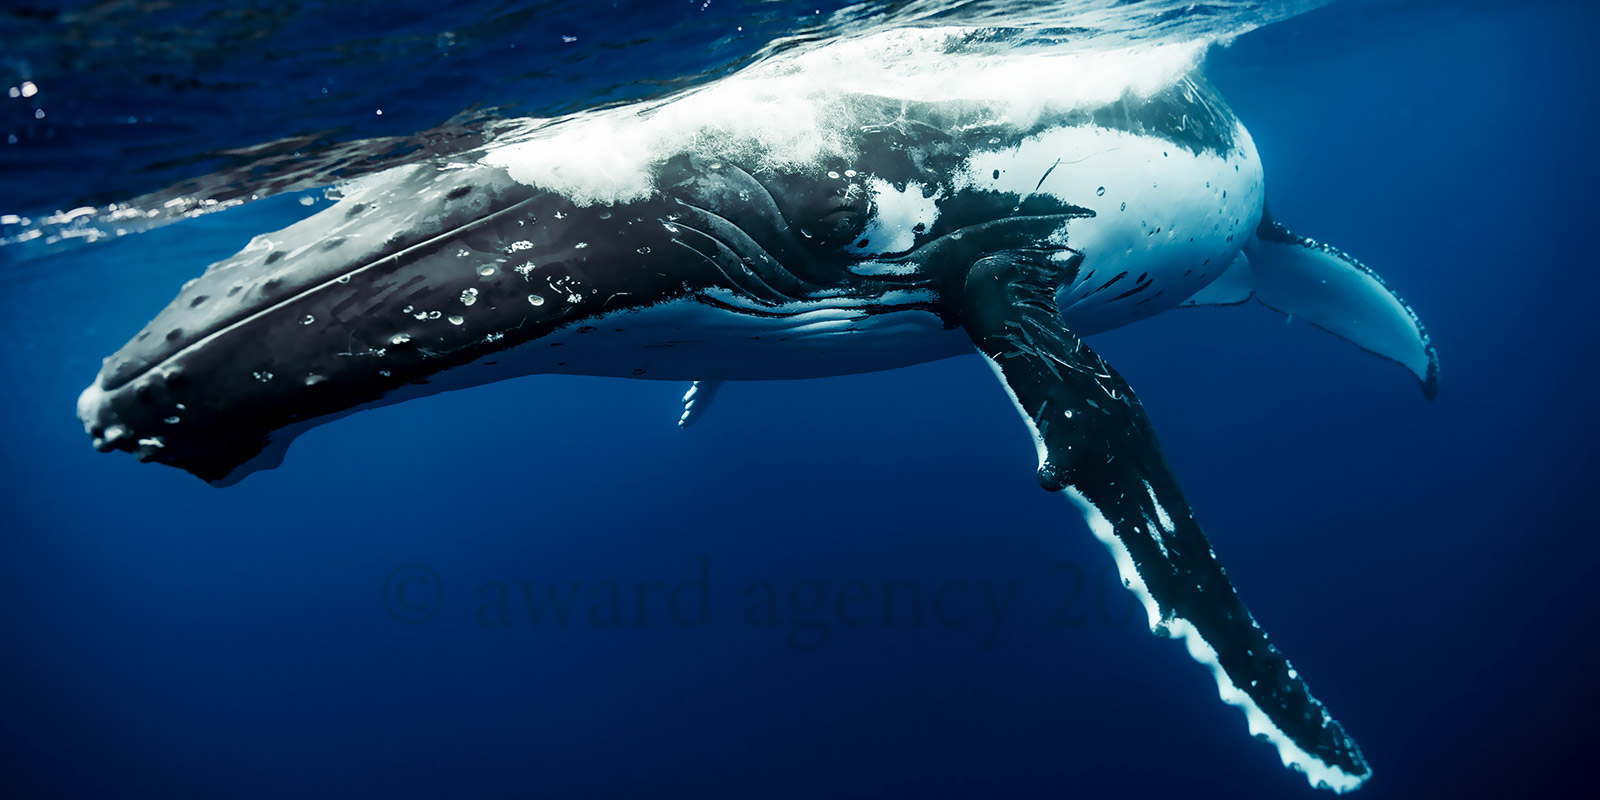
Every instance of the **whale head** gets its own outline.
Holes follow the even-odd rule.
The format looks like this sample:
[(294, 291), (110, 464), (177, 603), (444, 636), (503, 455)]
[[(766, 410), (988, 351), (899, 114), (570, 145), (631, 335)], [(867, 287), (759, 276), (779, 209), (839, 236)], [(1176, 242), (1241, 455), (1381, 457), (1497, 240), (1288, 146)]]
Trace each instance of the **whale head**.
[[(732, 189), (683, 159), (662, 168), (665, 181), (699, 199), (700, 207), (664, 195), (624, 204), (582, 206), (512, 179), (504, 169), (480, 163), (436, 162), (402, 167), (356, 181), (333, 206), (282, 230), (256, 237), (240, 252), (211, 266), (109, 359), (78, 400), (78, 414), (97, 449), (127, 451), (144, 460), (178, 467), (217, 485), (229, 485), (257, 470), (275, 467), (295, 434), (347, 412), (434, 391), (439, 374), (601, 314), (669, 299), (718, 282), (733, 263), (838, 248), (852, 239), (866, 216), (865, 201), (831, 189), (811, 191), (790, 184), (777, 198), (806, 227), (789, 230), (773, 196), (754, 183)], [(799, 282), (777, 290), (798, 293)]]

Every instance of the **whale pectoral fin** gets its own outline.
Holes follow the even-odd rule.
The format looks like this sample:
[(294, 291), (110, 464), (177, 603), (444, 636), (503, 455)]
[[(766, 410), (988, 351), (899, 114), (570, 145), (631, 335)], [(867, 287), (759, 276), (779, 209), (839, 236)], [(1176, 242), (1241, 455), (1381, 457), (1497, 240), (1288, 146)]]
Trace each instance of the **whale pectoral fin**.
[(1437, 394), (1439, 366), (1436, 353), (1416, 313), (1373, 272), (1356, 259), (1333, 247), (1295, 234), (1265, 215), (1252, 241), (1245, 246), (1250, 280), (1256, 299), (1268, 307), (1309, 322), (1375, 354), (1397, 362), (1409, 369), (1421, 382), (1424, 395), (1430, 400)]
[(699, 420), (704, 415), (717, 392), (725, 382), (721, 380), (694, 381), (682, 398), (683, 408), (678, 424), (678, 428), (687, 428)]
[(1224, 702), (1243, 708), (1251, 734), (1274, 743), (1284, 764), (1304, 772), (1312, 784), (1343, 792), (1362, 784), (1371, 773), (1355, 743), (1325, 710), (1241, 602), (1191, 512), (1139, 402), (1122, 378), (1060, 322), (1054, 294), (1055, 280), (1038, 261), (1007, 252), (979, 260), (969, 272), (957, 318), (1006, 387), (1035, 437), (1040, 459), (1038, 479), (1048, 491), (1064, 490), (1085, 515), (1092, 531), (1111, 551), (1124, 583), (1142, 602), (1154, 634), (1184, 640), (1191, 656), (1211, 669)]

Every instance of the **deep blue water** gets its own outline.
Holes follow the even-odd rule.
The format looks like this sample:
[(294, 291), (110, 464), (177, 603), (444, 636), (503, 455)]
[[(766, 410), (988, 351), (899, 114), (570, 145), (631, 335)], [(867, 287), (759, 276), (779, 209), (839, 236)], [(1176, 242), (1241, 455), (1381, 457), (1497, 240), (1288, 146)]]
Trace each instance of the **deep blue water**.
[[(181, 472), (94, 453), (72, 411), (99, 363), (207, 264), (308, 212), (293, 194), (12, 266), (0, 283), (4, 515), (0, 551), (0, 793), (8, 796), (1069, 797), (1314, 797), (1257, 742), (1181, 648), (1130, 623), (1107, 556), (1069, 507), (1036, 488), (1031, 442), (987, 369), (974, 357), (852, 378), (730, 385), (695, 429), (674, 429), (682, 384), (537, 376), (362, 413), (301, 437), (281, 468), (218, 491)], [(1591, 632), (1600, 544), (1593, 515), (1598, 274), (1594, 268), (1596, 15), (1583, 3), (1344, 2), (1259, 29), (1210, 55), (1207, 72), (1251, 130), (1266, 163), (1270, 204), (1279, 220), (1361, 256), (1417, 307), (1442, 355), (1441, 395), (1427, 404), (1403, 371), (1259, 307), (1172, 312), (1092, 340), (1140, 392), (1198, 515), (1246, 602), (1357, 740), (1376, 771), (1362, 798), (1545, 796), (1581, 784), (1597, 705)], [(216, 148), (345, 124), (336, 138), (412, 132), (527, 89), (522, 114), (656, 93), (632, 82), (712, 79), (793, 26), (780, 12), (731, 44), (665, 11), (614, 12), (570, 4), (550, 30), (623, 43), (662, 33), (636, 62), (625, 47), (505, 64), (480, 56), (407, 112), (295, 121), (217, 133)], [(103, 175), (112, 134), (83, 128), (75, 145), (5, 146), (0, 184), (20, 212), (160, 188), (183, 169)], [(518, 584), (566, 591), (577, 580), (579, 607), (566, 625), (531, 619)], [(175, 93), (122, 97), (185, 138), (199, 135)], [(622, 591), (619, 626), (589, 620), (592, 586)], [(884, 609), (886, 583), (919, 589), (921, 625), (905, 604)], [(984, 588), (1014, 598), (998, 626), (984, 609)], [(90, 110), (107, 98), (61, 90), (39, 83)], [(405, 76), (392, 91), (423, 92), (427, 76)], [(340, 61), (341, 81), (380, 79)], [(495, 585), (507, 588), (507, 625), (499, 624)]]

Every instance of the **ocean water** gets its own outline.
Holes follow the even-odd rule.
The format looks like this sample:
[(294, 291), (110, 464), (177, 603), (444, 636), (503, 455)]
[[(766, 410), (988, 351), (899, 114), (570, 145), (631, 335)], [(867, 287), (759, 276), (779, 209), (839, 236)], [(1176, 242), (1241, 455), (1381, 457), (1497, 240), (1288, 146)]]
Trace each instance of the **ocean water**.
[[(1417, 308), (1441, 354), (1441, 394), (1428, 404), (1404, 371), (1260, 307), (1174, 311), (1090, 340), (1139, 391), (1198, 516), (1242, 596), (1373, 764), (1363, 798), (1564, 796), (1581, 784), (1596, 696), (1590, 628), (1600, 552), (1592, 508), (1596, 470), (1594, 252), (1596, 14), (1587, 2), (1077, 3), (696, 3), (667, 3), (33, 4), (0, 8), (0, 156), (0, 419), (6, 423), (0, 479), (0, 795), (23, 797), (487, 796), (492, 797), (1316, 797), (1259, 742), (1178, 644), (1149, 636), (1104, 551), (1075, 514), (1036, 486), (1032, 443), (989, 371), (973, 356), (849, 378), (729, 384), (693, 429), (675, 429), (682, 383), (534, 376), (364, 412), (301, 436), (280, 468), (218, 490), (182, 472), (92, 450), (73, 406), (101, 363), (208, 264), (324, 206), (330, 182), (518, 132), (521, 117), (579, 118), (803, 65), (830, 44), (953, 25), (975, 31), (957, 49), (907, 49), (834, 79), (918, 81), (943, 58), (988, 68), (1139, 47), (1197, 59), (1257, 140), (1275, 217), (1361, 257)], [(547, 593), (576, 603), (563, 623)]]

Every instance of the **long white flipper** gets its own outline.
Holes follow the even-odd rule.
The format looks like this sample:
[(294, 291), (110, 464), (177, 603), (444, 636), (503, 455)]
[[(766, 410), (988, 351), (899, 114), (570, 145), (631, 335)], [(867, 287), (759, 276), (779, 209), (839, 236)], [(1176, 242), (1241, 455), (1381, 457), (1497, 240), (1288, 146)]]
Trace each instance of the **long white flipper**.
[(1305, 773), (1312, 785), (1344, 793), (1359, 786), (1372, 774), (1358, 747), (1307, 688), (1304, 681), (1245, 608), (1193, 516), (1139, 402), (1120, 376), (1060, 323), (1052, 289), (1059, 284), (1058, 263), (1023, 253), (1000, 253), (977, 261), (968, 275), (959, 321), (1006, 387), (1034, 437), (1040, 456), (1038, 479), (1047, 490), (1065, 492), (1083, 512), (1094, 535), (1111, 551), (1125, 586), (1143, 603), (1153, 633), (1183, 641), (1192, 657), (1210, 669), (1223, 700), (1244, 710), (1251, 734), (1273, 743), (1285, 765)]
[(720, 380), (710, 380), (708, 381), (695, 381), (683, 396), (683, 410), (678, 423), (679, 428), (688, 428), (702, 417), (724, 382)]

